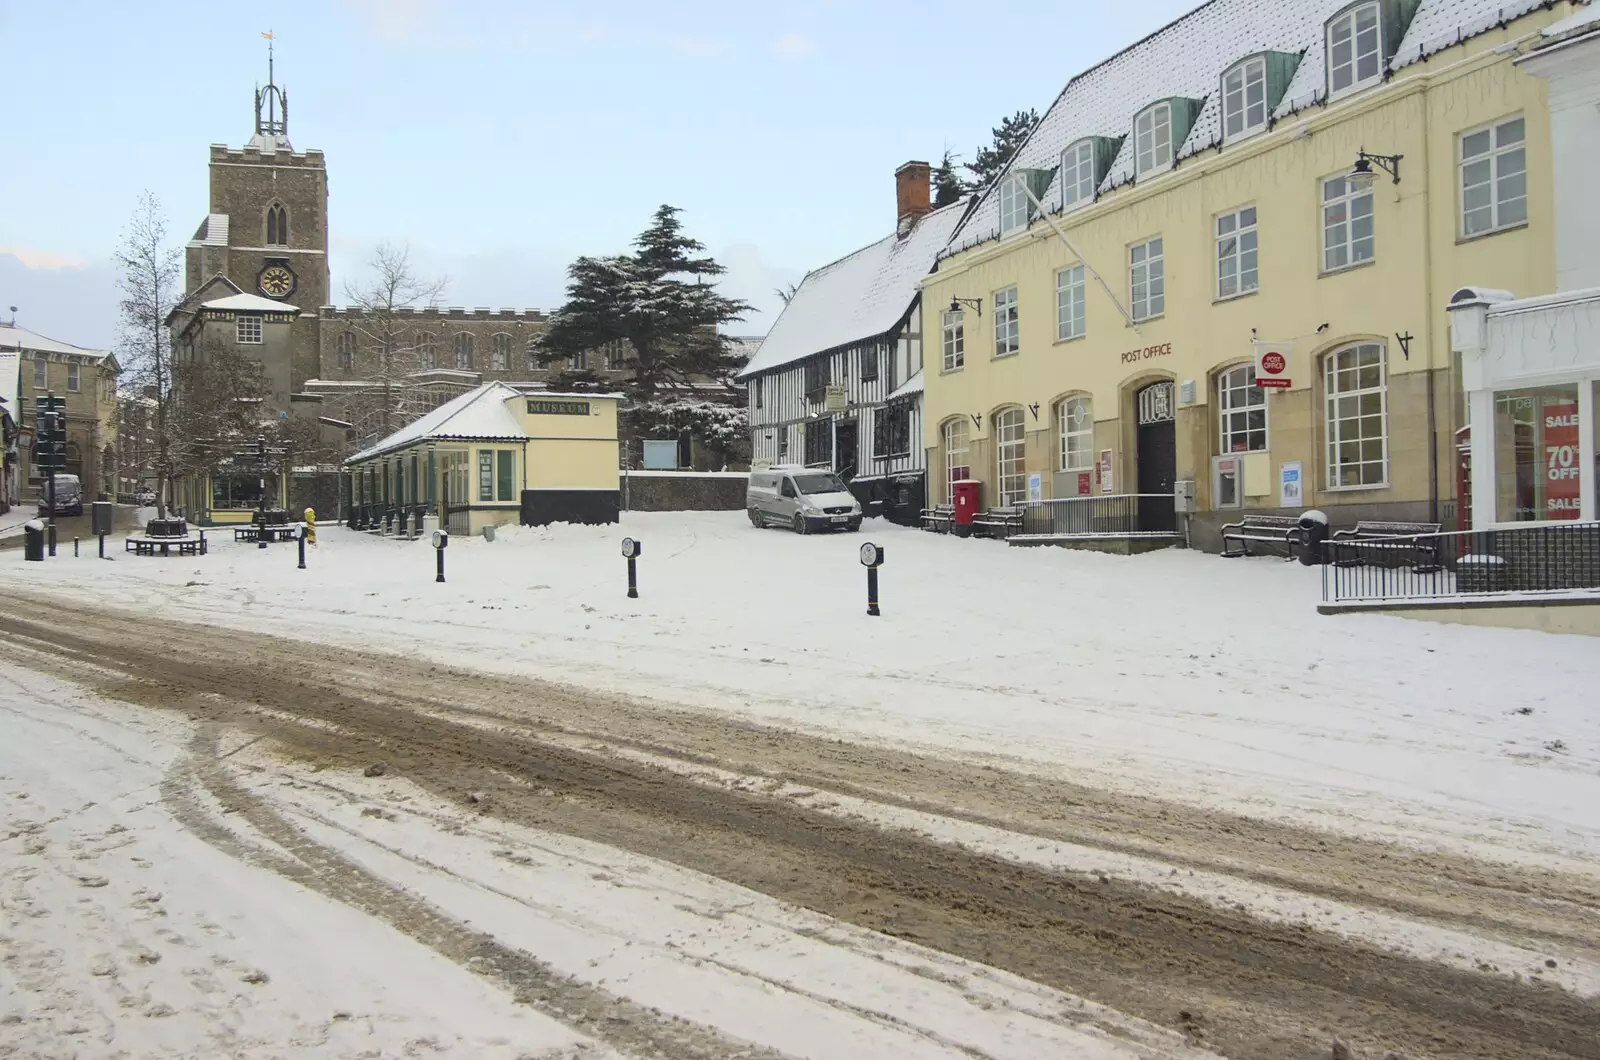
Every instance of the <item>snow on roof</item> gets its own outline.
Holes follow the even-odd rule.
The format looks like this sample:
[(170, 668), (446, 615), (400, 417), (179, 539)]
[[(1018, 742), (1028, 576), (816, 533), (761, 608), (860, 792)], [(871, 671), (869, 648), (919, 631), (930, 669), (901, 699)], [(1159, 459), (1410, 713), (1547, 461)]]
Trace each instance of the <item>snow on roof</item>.
[(229, 230), (229, 214), (212, 213), (201, 223), (189, 245), (194, 246), (227, 246)]
[(918, 281), (928, 273), (963, 215), (967, 204), (961, 202), (936, 210), (922, 218), (904, 240), (892, 234), (806, 276), (739, 378), (778, 368), (814, 354), (881, 335), (893, 329), (906, 314), (918, 292)]
[(297, 306), (247, 293), (242, 293), (203, 302), (200, 308), (241, 312), (300, 312)]
[(109, 356), (109, 351), (84, 348), (54, 340), (14, 325), (0, 324), (0, 346), (34, 352), (51, 353), (74, 355), (96, 360), (100, 360)]
[(525, 439), (529, 437), (514, 414), (506, 405), (507, 401), (524, 397), (521, 393), (503, 383), (490, 382), (456, 397), (347, 460), (347, 464), (364, 461), (428, 439), (461, 438), (504, 439)]
[[(1056, 171), (1039, 201), (1053, 211), (1060, 211), (1061, 195), (1059, 167), (1062, 150), (1084, 137), (1124, 138), (1099, 190), (1106, 191), (1134, 180), (1132, 122), (1138, 112), (1164, 98), (1181, 97), (1205, 101), (1175, 161), (1221, 145), (1219, 82), (1227, 67), (1253, 54), (1269, 51), (1299, 54), (1300, 59), (1273, 117), (1282, 118), (1326, 100), (1324, 29), (1327, 20), (1340, 6), (1337, 0), (1213, 0), (1070, 80), (1007, 168)], [(1544, 0), (1421, 0), (1388, 68), (1394, 71), (1546, 5)], [(940, 258), (999, 237), (998, 180), (991, 184)]]
[(1577, 31), (1594, 28), (1600, 28), (1600, 4), (1591, 4), (1583, 9), (1546, 27), (1542, 32), (1542, 36), (1549, 38), (1561, 37)]
[(886, 399), (891, 401), (903, 397), (923, 393), (925, 378), (923, 372), (919, 371), (888, 395)]

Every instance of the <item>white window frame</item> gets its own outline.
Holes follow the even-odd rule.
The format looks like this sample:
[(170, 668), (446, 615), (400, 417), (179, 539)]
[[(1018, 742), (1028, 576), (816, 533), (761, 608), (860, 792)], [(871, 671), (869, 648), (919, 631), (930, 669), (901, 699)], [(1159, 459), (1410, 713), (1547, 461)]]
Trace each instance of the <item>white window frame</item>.
[(1057, 272), (1056, 279), (1057, 340), (1061, 342), (1083, 338), (1086, 332), (1084, 265), (1080, 263)]
[[(1357, 490), (1388, 487), (1387, 386), (1387, 352), (1385, 343), (1355, 342), (1326, 353), (1323, 360), (1325, 456), (1326, 490)], [(1356, 461), (1345, 462), (1340, 455), (1340, 445), (1353, 443), (1359, 445), (1373, 439), (1361, 435), (1359, 425), (1353, 437), (1344, 426), (1352, 421), (1358, 423), (1363, 418), (1359, 408), (1360, 398), (1374, 394), (1379, 396), (1379, 439), (1381, 443), (1381, 461), (1371, 461), (1360, 455)], [(1359, 384), (1359, 366), (1341, 369), (1340, 358), (1347, 353), (1359, 356), (1363, 350), (1377, 350), (1378, 382), (1377, 386)], [(1375, 463), (1379, 466), (1380, 480), (1343, 483), (1342, 471), (1349, 465), (1363, 468)], [(1358, 406), (1354, 417), (1339, 415), (1338, 404), (1342, 399), (1354, 399)], [(1356, 384), (1347, 390), (1340, 389), (1340, 371), (1356, 372)]]
[(992, 298), (995, 342), (994, 357), (998, 358), (1015, 355), (1020, 351), (1020, 326), (1018, 304), (1018, 289), (1016, 284), (994, 292)]
[[(941, 445), (944, 456), (946, 486), (945, 503), (953, 503), (953, 483), (969, 478), (972, 470), (968, 461), (970, 450), (970, 436), (967, 419), (959, 417), (946, 421), (941, 428)], [(957, 467), (964, 469), (965, 474), (958, 478), (953, 471)], [(952, 457), (958, 453), (962, 459), (959, 465), (953, 462)], [(956, 434), (959, 434), (960, 447), (954, 444)]]
[[(1240, 62), (1225, 72), (1222, 79), (1223, 142), (1231, 142), (1246, 138), (1265, 129), (1269, 120), (1267, 93), (1267, 70), (1265, 56), (1252, 56)], [(1258, 90), (1258, 98), (1252, 99), (1252, 89)]]
[[(1019, 405), (997, 411), (993, 419), (996, 467), (996, 502), (998, 506), (1010, 506), (1027, 501), (1026, 438), (1025, 412)], [(1021, 470), (1007, 471), (1008, 464)]]
[(950, 372), (964, 368), (964, 311), (947, 311), (942, 313), (942, 341), (943, 371)]
[(240, 314), (235, 317), (236, 329), (236, 344), (261, 344), (263, 340), (263, 317), (259, 314)]
[[(1243, 363), (1219, 372), (1216, 377), (1218, 420), (1218, 455), (1230, 456), (1253, 452), (1266, 452), (1270, 450), (1270, 425), (1266, 391), (1256, 385), (1254, 364)], [(1252, 445), (1250, 436), (1257, 431), (1249, 425), (1250, 412), (1261, 409), (1260, 446)], [(1246, 448), (1233, 449), (1234, 441), (1243, 438)], [(1242, 421), (1242, 428), (1234, 426)]]
[(1171, 101), (1162, 101), (1148, 107), (1136, 116), (1134, 124), (1136, 177), (1143, 177), (1148, 174), (1171, 169), (1173, 152)]
[[(1248, 204), (1218, 215), (1214, 221), (1216, 261), (1216, 299), (1221, 300), (1232, 299), (1256, 292), (1259, 288), (1259, 247), (1257, 207), (1253, 204)], [(1232, 291), (1225, 288), (1230, 279), (1234, 285)]]
[[(1164, 316), (1164, 237), (1157, 235), (1129, 247), (1130, 313), (1136, 323)], [(1142, 285), (1145, 293), (1142, 299), (1139, 294)]]
[[(1375, 0), (1348, 7), (1327, 22), (1325, 33), (1325, 51), (1328, 97), (1332, 99), (1365, 88), (1382, 80), (1385, 64), (1384, 60), (1383, 29), (1380, 4)], [(1363, 13), (1371, 13), (1372, 50), (1369, 54), (1358, 50), (1362, 30), (1358, 23)], [(1335, 65), (1336, 34), (1342, 30), (1348, 33), (1350, 55), (1348, 63)], [(1360, 76), (1361, 59), (1365, 53), (1374, 57), (1374, 70), (1365, 77)], [(1349, 82), (1342, 85), (1335, 84), (1343, 69), (1349, 69)]]
[(33, 358), (33, 386), (35, 390), (48, 390), (48, 361), (41, 354)]
[(1032, 219), (1032, 205), (1024, 186), (1025, 176), (1021, 174), (1013, 174), (1003, 180), (998, 191), (998, 200), (1000, 231), (1002, 237), (1026, 230)]
[[(1525, 116), (1519, 113), (1507, 116), (1461, 133), (1458, 138), (1458, 168), (1459, 220), (1458, 231), (1462, 239), (1475, 238), (1527, 225), (1527, 132)], [(1489, 204), (1469, 211), (1467, 205), (1469, 168), (1487, 162), (1488, 180), (1476, 182), (1469, 188), (1488, 187)], [(1466, 155), (1468, 139), (1483, 134), (1488, 136), (1488, 150), (1470, 156)], [(1468, 230), (1468, 215), (1481, 213), (1485, 209), (1489, 210), (1490, 226), (1472, 231)], [(1521, 194), (1502, 201), (1502, 182), (1520, 180), (1522, 188)], [(1507, 145), (1500, 144), (1501, 131), (1512, 124), (1520, 126), (1519, 139)], [(1520, 216), (1514, 216), (1509, 220), (1502, 217), (1502, 211), (1512, 202), (1520, 204)], [(1501, 173), (1502, 165), (1515, 157), (1518, 168), (1513, 172)]]
[(66, 389), (68, 393), (75, 393), (80, 392), (81, 388), (81, 365), (75, 363), (69, 362), (67, 366), (67, 374)]
[(1063, 210), (1080, 207), (1093, 201), (1098, 184), (1097, 178), (1095, 142), (1087, 137), (1069, 146), (1062, 152), (1061, 179)]
[(1058, 469), (1063, 472), (1087, 472), (1093, 469), (1095, 461), (1094, 423), (1091, 398), (1083, 395), (1062, 399), (1056, 406), (1058, 438)]
[[(1375, 260), (1375, 217), (1373, 211), (1373, 187), (1357, 188), (1343, 174), (1326, 177), (1321, 183), (1322, 273), (1338, 272)], [(1358, 239), (1354, 234), (1357, 218), (1357, 207), (1363, 203), (1370, 231), (1364, 239)], [(1345, 252), (1346, 260), (1340, 264), (1334, 264), (1331, 259), (1333, 252), (1340, 249)], [(1329, 222), (1330, 211), (1342, 207), (1343, 221)], [(1343, 230), (1342, 239), (1335, 243), (1329, 235), (1341, 226)], [(1328, 190), (1336, 185), (1343, 190), (1330, 199)], [(1366, 248), (1365, 256), (1357, 257), (1358, 249), (1364, 241)]]

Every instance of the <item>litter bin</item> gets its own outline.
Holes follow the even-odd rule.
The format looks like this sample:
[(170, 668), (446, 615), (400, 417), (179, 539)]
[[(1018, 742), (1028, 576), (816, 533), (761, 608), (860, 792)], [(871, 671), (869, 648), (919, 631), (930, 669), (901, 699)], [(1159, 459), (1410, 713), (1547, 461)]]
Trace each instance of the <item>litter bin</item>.
[(91, 532), (95, 535), (110, 534), (112, 530), (113, 506), (109, 501), (97, 501), (92, 503), (91, 510)]
[(1329, 536), (1329, 520), (1325, 513), (1315, 509), (1305, 512), (1299, 517), (1298, 526), (1300, 533), (1300, 560), (1303, 565), (1309, 566), (1322, 565), (1328, 561), (1324, 545)]
[(952, 483), (952, 532), (961, 537), (970, 536), (973, 523), (978, 513), (981, 494), (981, 483), (976, 480), (959, 480)]
[(24, 524), (25, 539), (24, 543), (25, 561), (43, 561), (45, 557), (45, 526), (42, 521), (35, 519)]

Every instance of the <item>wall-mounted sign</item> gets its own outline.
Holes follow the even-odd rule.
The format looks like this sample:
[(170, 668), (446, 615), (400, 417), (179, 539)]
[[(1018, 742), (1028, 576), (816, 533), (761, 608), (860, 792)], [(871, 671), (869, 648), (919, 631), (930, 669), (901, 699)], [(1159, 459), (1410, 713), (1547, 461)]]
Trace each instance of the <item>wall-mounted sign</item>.
[(1077, 475), (1077, 483), (1076, 496), (1086, 496), (1092, 494), (1092, 484), (1093, 472), (1079, 472)]
[(535, 399), (529, 398), (527, 402), (527, 413), (531, 415), (559, 415), (588, 416), (590, 412), (590, 406), (588, 402), (550, 400), (546, 399)]
[(1113, 492), (1113, 474), (1112, 463), (1113, 451), (1109, 449), (1104, 449), (1099, 452), (1098, 472), (1102, 493), (1109, 494)]
[(1579, 444), (1577, 404), (1546, 404), (1541, 412), (1544, 418), (1544, 471), (1546, 480), (1544, 518), (1551, 520), (1577, 520), (1580, 516), (1581, 477), (1577, 455)]
[(1293, 347), (1288, 343), (1276, 343), (1254, 340), (1255, 356), (1256, 386), (1260, 388), (1286, 389), (1292, 385), (1288, 370), (1288, 359)]
[(1042, 501), (1042, 474), (1036, 472), (1028, 474), (1027, 485), (1028, 500), (1031, 502), (1037, 502)]
[(830, 412), (844, 412), (848, 406), (845, 389), (842, 385), (834, 384), (828, 386), (826, 390), (826, 409)]
[(1166, 343), (1123, 352), (1120, 356), (1121, 363), (1133, 363), (1154, 358), (1172, 355), (1172, 343)]
[(1280, 465), (1279, 508), (1300, 508), (1303, 504), (1303, 482), (1301, 462), (1287, 462)]

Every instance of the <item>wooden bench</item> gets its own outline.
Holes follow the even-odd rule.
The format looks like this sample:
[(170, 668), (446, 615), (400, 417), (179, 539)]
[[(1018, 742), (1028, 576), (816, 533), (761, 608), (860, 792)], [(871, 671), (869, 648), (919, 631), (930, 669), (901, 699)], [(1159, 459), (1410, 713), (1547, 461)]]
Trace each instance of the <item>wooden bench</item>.
[(973, 520), (974, 530), (993, 538), (1004, 539), (1021, 532), (1023, 523), (1023, 509), (1019, 507), (993, 507)]
[(129, 536), (126, 540), (126, 551), (139, 555), (156, 555), (169, 556), (174, 548), (179, 555), (207, 555), (207, 546), (204, 531), (179, 537), (147, 536)]
[[(1222, 557), (1233, 558), (1251, 555), (1248, 543), (1254, 541), (1276, 544), (1284, 547), (1288, 558), (1293, 558), (1294, 547), (1301, 539), (1298, 516), (1246, 515), (1239, 522), (1223, 525), (1222, 530)], [(1238, 546), (1235, 550), (1229, 548), (1229, 541), (1237, 542)]]
[[(1333, 532), (1332, 539), (1333, 562), (1338, 566), (1357, 566), (1363, 564), (1362, 553), (1378, 550), (1398, 555), (1408, 552), (1413, 554), (1414, 569), (1419, 573), (1431, 573), (1439, 570), (1437, 542), (1431, 540), (1425, 541), (1420, 538), (1440, 533), (1441, 524), (1390, 520), (1359, 520), (1355, 526)], [(1362, 549), (1340, 548), (1352, 544), (1361, 544)]]
[(922, 510), (920, 516), (921, 528), (928, 531), (942, 533), (948, 533), (953, 522), (954, 506), (949, 504), (945, 504)]

